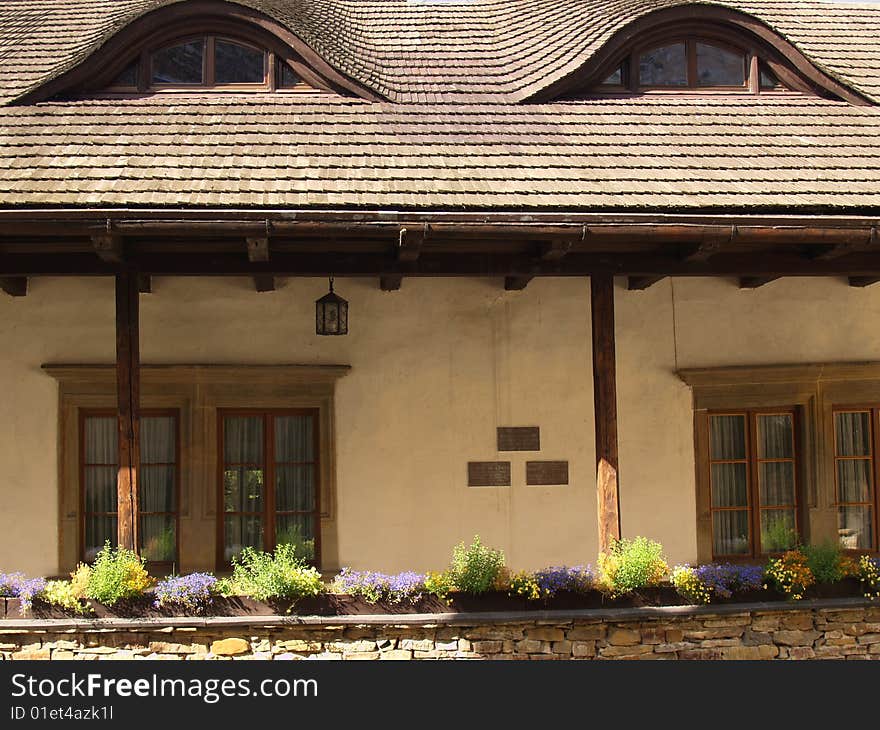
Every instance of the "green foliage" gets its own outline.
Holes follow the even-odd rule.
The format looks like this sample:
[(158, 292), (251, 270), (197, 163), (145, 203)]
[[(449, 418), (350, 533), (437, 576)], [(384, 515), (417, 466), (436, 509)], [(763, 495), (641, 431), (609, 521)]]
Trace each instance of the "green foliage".
[(314, 559), (315, 550), (314, 538), (303, 538), (300, 526), (295, 524), (290, 524), (279, 530), (276, 535), (276, 545), (288, 544), (293, 546), (295, 550), (296, 556), (306, 561)]
[(622, 595), (638, 589), (659, 584), (669, 574), (669, 568), (664, 558), (662, 545), (643, 537), (637, 537), (631, 540), (623, 539), (614, 542), (608, 553), (604, 553), (599, 556), (599, 582), (604, 589), (613, 595)]
[(275, 598), (282, 598), (296, 600), (304, 597), (317, 595), (324, 590), (320, 572), (313, 567), (306, 565), (296, 554), (295, 546), (288, 544), (279, 544), (273, 553), (258, 551), (248, 547), (244, 548), (239, 556), (232, 559), (233, 573), (228, 584), (224, 582), (219, 588), (220, 592), (228, 591), (232, 594), (249, 596), (262, 601)]
[(863, 593), (868, 598), (872, 600), (880, 598), (880, 559), (874, 559), (866, 555), (862, 555), (859, 560), (858, 565), (858, 576), (861, 580)]
[(478, 534), (469, 547), (463, 542), (454, 548), (450, 571), (455, 587), (464, 592), (476, 595), (484, 593), (494, 588), (503, 574), (505, 561), (503, 552), (483, 545)]
[(784, 519), (775, 519), (767, 525), (761, 528), (761, 544), (764, 552), (769, 553), (781, 553), (788, 550), (797, 548), (799, 545), (799, 538), (796, 530), (791, 527)]
[(76, 594), (74, 586), (70, 581), (60, 580), (49, 580), (46, 585), (40, 597), (45, 601), (50, 604), (81, 615), (86, 613), (86, 607)]
[(805, 555), (808, 567), (812, 573), (817, 583), (836, 583), (847, 577), (847, 562), (839, 544), (831, 541), (827, 541), (817, 545), (802, 546), (801, 552)]
[(144, 565), (144, 559), (133, 552), (121, 547), (113, 548), (108, 540), (90, 568), (81, 565), (74, 575), (74, 596), (79, 592), (76, 585), (85, 580), (85, 595), (108, 606), (113, 605), (120, 600), (141, 596), (152, 583)]

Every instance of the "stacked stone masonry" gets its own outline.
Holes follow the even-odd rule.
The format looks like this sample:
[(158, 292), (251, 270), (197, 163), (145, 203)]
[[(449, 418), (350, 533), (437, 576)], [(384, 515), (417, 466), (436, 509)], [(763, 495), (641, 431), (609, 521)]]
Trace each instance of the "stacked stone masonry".
[(510, 660), (609, 659), (704, 660), (835, 659), (857, 660), (880, 659), (880, 606), (861, 607), (770, 610), (716, 613), (696, 612), (673, 615), (562, 619), (502, 619), (489, 624), (477, 616), (470, 625), (459, 616), (453, 626), (438, 616), (435, 624), (410, 624), (405, 617), (389, 617), (389, 621), (356, 623), (327, 620), (315, 624), (279, 623), (266, 625), (258, 619), (246, 625), (225, 625), (206, 620), (202, 626), (149, 625), (128, 621), (123, 629), (104, 622), (78, 622), (55, 628), (47, 622), (0, 621), (0, 655), (3, 659), (118, 660), (143, 659), (180, 660), (290, 660), (313, 659), (350, 660), (475, 659)]

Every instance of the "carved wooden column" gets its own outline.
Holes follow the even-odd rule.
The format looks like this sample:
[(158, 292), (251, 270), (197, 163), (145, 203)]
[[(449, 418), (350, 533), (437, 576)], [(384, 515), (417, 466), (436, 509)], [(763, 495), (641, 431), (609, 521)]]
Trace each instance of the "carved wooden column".
[(139, 449), (140, 364), (139, 355), (139, 299), (138, 278), (136, 274), (125, 272), (116, 275), (116, 334), (117, 356), (116, 366), (118, 427), (118, 454), (119, 464), (117, 482), (118, 542), (121, 547), (136, 551), (138, 547), (138, 484), (137, 471), (140, 460)]
[(606, 552), (612, 541), (620, 538), (617, 417), (616, 368), (614, 312), (614, 284), (612, 275), (591, 276), (592, 345), (593, 365), (595, 433), (597, 469), (597, 493), (600, 552)]

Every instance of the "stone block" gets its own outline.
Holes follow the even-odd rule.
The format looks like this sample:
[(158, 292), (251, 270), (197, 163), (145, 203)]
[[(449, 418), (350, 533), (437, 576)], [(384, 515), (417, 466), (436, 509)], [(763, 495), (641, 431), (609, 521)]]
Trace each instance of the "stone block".
[(218, 656), (233, 656), (248, 653), (250, 650), (250, 645), (246, 640), (239, 638), (228, 638), (214, 641), (211, 646), (211, 653)]
[(566, 656), (571, 655), (572, 649), (572, 642), (565, 640), (563, 641), (553, 642), (551, 646), (551, 650), (554, 654), (558, 654)]
[(588, 626), (576, 626), (570, 629), (566, 633), (566, 638), (572, 641), (595, 641), (603, 638), (605, 634), (605, 628), (603, 624)]
[(599, 651), (599, 656), (607, 658), (619, 658), (634, 657), (652, 653), (654, 647), (645, 645), (614, 645), (605, 647)]
[(684, 639), (684, 632), (680, 629), (667, 629), (665, 632), (665, 641), (659, 643), (665, 643), (670, 644), (680, 642)]
[(525, 635), (531, 640), (544, 641), (550, 642), (561, 641), (566, 638), (563, 629), (550, 627), (539, 627), (537, 628), (528, 628)]
[(613, 628), (608, 635), (607, 642), (612, 646), (633, 646), (639, 644), (641, 640), (641, 636), (639, 632), (634, 630), (621, 628)]
[(595, 641), (574, 641), (572, 644), (572, 656), (580, 658), (589, 657), (594, 657), (596, 654), (596, 645)]
[(788, 657), (792, 660), (803, 660), (814, 659), (816, 656), (815, 650), (809, 647), (793, 647), (788, 650)]
[(184, 644), (165, 642), (149, 642), (149, 648), (151, 652), (166, 654), (191, 654), (196, 652), (195, 648), (189, 644)]
[(417, 651), (431, 651), (434, 647), (434, 642), (429, 639), (422, 639), (418, 640), (408, 639), (401, 639), (399, 643), (399, 648), (404, 650)]
[(46, 648), (38, 648), (36, 649), (24, 649), (12, 652), (11, 657), (12, 660), (50, 660), (50, 649)]
[(366, 651), (364, 652), (346, 652), (343, 656), (344, 660), (378, 660), (381, 654), (377, 651)]
[(776, 644), (788, 646), (811, 646), (816, 639), (820, 637), (819, 632), (813, 631), (798, 631), (794, 630), (790, 631), (781, 630), (773, 633), (773, 639)]
[(515, 653), (526, 654), (542, 653), (544, 644), (541, 641), (532, 639), (525, 639), (515, 643)]
[(391, 650), (382, 652), (380, 658), (383, 660), (411, 660), (413, 657), (413, 652), (409, 650), (397, 649), (399, 650)]
[(758, 660), (768, 660), (776, 658), (779, 652), (776, 646), (769, 645), (762, 645), (758, 646), (735, 646), (727, 647), (722, 649), (722, 658), (729, 660), (747, 660), (751, 661)]
[(780, 621), (780, 625), (782, 629), (786, 630), (809, 631), (814, 629), (814, 625), (812, 613), (791, 613), (782, 617)]
[(472, 644), (473, 651), (479, 654), (488, 654), (501, 653), (502, 649), (502, 643), (499, 639), (494, 641), (474, 641)]

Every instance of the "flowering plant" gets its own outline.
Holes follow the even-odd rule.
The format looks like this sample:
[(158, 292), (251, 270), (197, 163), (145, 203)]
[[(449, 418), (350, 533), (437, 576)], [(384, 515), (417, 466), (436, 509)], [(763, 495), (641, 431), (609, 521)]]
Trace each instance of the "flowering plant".
[(212, 602), (214, 586), (217, 582), (216, 576), (206, 573), (193, 573), (185, 576), (170, 576), (159, 582), (154, 591), (155, 598), (154, 606), (158, 608), (178, 608), (199, 613), (203, 612)]
[(509, 589), (510, 595), (517, 595), (530, 600), (540, 600), (543, 596), (541, 589), (534, 575), (523, 571), (511, 575), (509, 585)]
[(858, 563), (859, 569), (859, 577), (862, 583), (862, 587), (865, 597), (871, 599), (880, 598), (880, 559), (872, 558), (866, 555), (862, 555)]
[(443, 572), (428, 572), (425, 577), (425, 588), (427, 592), (436, 596), (443, 601), (449, 601), (448, 595), (456, 589), (453, 578), (449, 571)]
[(679, 594), (688, 600), (700, 603), (710, 603), (713, 598), (724, 599), (732, 597), (734, 593), (746, 591), (762, 590), (764, 580), (764, 570), (761, 566), (725, 564), (704, 564), (695, 568), (685, 565), (676, 567), (672, 575), (672, 582)]
[(368, 571), (353, 571), (348, 567), (343, 569), (333, 582), (337, 590), (352, 595), (360, 595), (370, 602), (375, 603), (384, 600), (394, 603), (405, 601), (418, 601), (426, 590), (425, 584), (426, 576), (411, 571), (394, 574), (386, 574)]
[(815, 578), (809, 566), (807, 557), (799, 550), (791, 550), (786, 552), (779, 558), (771, 559), (766, 570), (766, 575), (775, 586), (779, 590), (792, 600), (802, 599), (807, 589), (815, 583)]
[(142, 595), (152, 582), (144, 563), (144, 559), (134, 552), (121, 547), (113, 548), (108, 540), (96, 557), (92, 567), (80, 565), (72, 576), (75, 594), (85, 587), (85, 595), (106, 605), (113, 605), (121, 599), (133, 598)]
[(33, 604), (34, 599), (40, 597), (46, 587), (47, 583), (44, 578), (32, 578), (20, 581), (17, 591), (17, 596), (20, 601), (20, 610), (22, 614), (31, 609)]
[(297, 555), (296, 547), (289, 544), (279, 544), (273, 553), (258, 551), (250, 547), (244, 548), (239, 556), (232, 558), (233, 573), (230, 579), (223, 584), (223, 593), (245, 595), (263, 601), (276, 598), (284, 598), (296, 600), (309, 596), (315, 596), (322, 592), (324, 588), (320, 572), (315, 568), (307, 565)]
[(77, 614), (85, 614), (87, 609), (80, 597), (76, 595), (72, 582), (63, 580), (50, 580), (46, 584), (44, 589), (40, 597), (46, 602), (54, 606), (57, 606)]
[(482, 544), (478, 534), (469, 546), (462, 542), (454, 548), (450, 571), (456, 587), (463, 592), (477, 595), (499, 587), (499, 579), (504, 577), (505, 556), (503, 552)]
[(20, 584), (25, 578), (23, 573), (17, 572), (5, 574), (0, 572), (0, 597), (8, 597), (12, 598), (17, 597)]
[(657, 585), (668, 575), (669, 569), (662, 553), (663, 549), (661, 544), (643, 537), (637, 537), (631, 540), (625, 539), (614, 541), (608, 553), (599, 554), (599, 564), (600, 586), (613, 596), (626, 594), (640, 588)]

